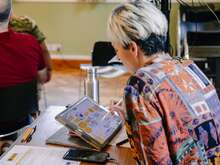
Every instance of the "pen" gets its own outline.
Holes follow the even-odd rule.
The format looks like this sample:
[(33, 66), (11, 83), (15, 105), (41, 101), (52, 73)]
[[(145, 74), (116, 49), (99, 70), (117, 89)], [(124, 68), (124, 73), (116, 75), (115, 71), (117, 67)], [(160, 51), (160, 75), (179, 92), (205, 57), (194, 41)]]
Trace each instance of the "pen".
[(23, 135), (21, 142), (24, 143), (30, 142), (32, 138), (32, 136), (36, 130), (36, 124), (34, 127), (30, 127), (26, 129)]
[(116, 146), (119, 146), (124, 144), (128, 142), (128, 138), (125, 139), (117, 143), (116, 142)]
[(123, 102), (123, 98), (122, 98), (114, 105), (118, 106)]
[(8, 161), (12, 161), (15, 160), (18, 154), (19, 153), (13, 153), (8, 159)]

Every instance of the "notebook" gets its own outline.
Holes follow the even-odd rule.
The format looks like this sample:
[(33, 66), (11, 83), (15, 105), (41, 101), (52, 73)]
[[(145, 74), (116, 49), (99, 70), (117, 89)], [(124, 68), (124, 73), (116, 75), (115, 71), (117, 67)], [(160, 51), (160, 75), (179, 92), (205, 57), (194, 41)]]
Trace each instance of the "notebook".
[(113, 113), (109, 111), (109, 110), (98, 104), (90, 98), (86, 96), (85, 96), (74, 104), (70, 106), (65, 110), (56, 116), (55, 119), (64, 125), (68, 128), (75, 131), (78, 136), (83, 140), (98, 150), (100, 150), (106, 146), (117, 133), (120, 129), (122, 126), (122, 121), (120, 117), (117, 113)]
[(63, 127), (61, 128), (47, 139), (46, 142), (46, 144), (53, 144), (62, 146), (67, 147), (81, 148), (86, 149), (94, 149), (93, 147), (80, 138), (78, 137), (73, 137), (69, 135), (69, 129), (65, 127)]

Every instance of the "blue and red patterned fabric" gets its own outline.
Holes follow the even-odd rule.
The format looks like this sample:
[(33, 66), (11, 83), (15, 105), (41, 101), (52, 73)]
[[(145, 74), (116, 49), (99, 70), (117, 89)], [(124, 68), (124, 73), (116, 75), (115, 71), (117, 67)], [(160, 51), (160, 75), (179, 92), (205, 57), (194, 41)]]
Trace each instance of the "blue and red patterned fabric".
[(124, 92), (124, 96), (126, 108), (126, 125), (128, 137), (130, 142), (134, 157), (138, 164), (159, 165), (195, 165), (199, 164), (203, 165), (211, 164), (220, 165), (220, 103), (215, 89), (209, 80), (195, 64), (189, 60), (181, 60), (172, 59), (168, 54), (158, 56), (151, 65), (148, 65), (138, 70), (129, 80)]

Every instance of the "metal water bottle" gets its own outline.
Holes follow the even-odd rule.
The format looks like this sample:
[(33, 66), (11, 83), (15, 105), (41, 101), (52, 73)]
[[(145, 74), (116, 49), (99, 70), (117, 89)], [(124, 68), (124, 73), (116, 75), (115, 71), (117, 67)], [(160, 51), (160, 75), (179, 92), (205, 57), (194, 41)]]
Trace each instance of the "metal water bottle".
[(99, 103), (99, 82), (97, 78), (97, 68), (93, 67), (89, 67), (88, 69), (87, 67), (87, 77), (84, 81), (84, 93), (85, 95), (90, 97), (95, 101), (98, 103)]

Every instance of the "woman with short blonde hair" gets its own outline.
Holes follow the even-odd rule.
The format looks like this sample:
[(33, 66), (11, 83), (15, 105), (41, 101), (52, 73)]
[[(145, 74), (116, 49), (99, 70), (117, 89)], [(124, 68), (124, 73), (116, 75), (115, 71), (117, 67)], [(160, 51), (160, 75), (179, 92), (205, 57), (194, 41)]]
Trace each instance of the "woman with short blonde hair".
[[(161, 48), (159, 49), (162, 49), (157, 51), (162, 51), (166, 37), (168, 26), (166, 18), (153, 4), (145, 2), (148, 5), (143, 5), (144, 2), (138, 1), (140, 2), (133, 2), (121, 5), (117, 7), (109, 18), (108, 23), (108, 28), (107, 30), (109, 39), (114, 43), (119, 43), (124, 47), (125, 47), (132, 41), (137, 41), (141, 43), (146, 42), (146, 40), (150, 38), (155, 39), (155, 42), (161, 42), (161, 44), (156, 46)], [(150, 55), (152, 54), (148, 54), (146, 55)], [(154, 53), (156, 52), (151, 52)]]
[[(125, 123), (130, 144), (135, 158), (138, 164), (162, 165), (181, 164), (191, 165), (194, 164), (207, 164), (211, 163), (216, 164), (220, 152), (219, 139), (220, 131), (220, 117), (215, 114), (220, 113), (220, 103), (215, 90), (212, 84), (196, 65), (191, 61), (177, 60), (172, 58), (164, 52), (165, 48), (166, 36), (168, 27), (166, 17), (152, 3), (141, 0), (124, 3), (116, 7), (112, 12), (108, 21), (107, 32), (118, 57), (133, 75), (129, 79), (124, 91), (124, 100), (126, 113), (125, 118)], [(113, 105), (112, 110), (123, 112), (123, 108), (119, 108)]]

